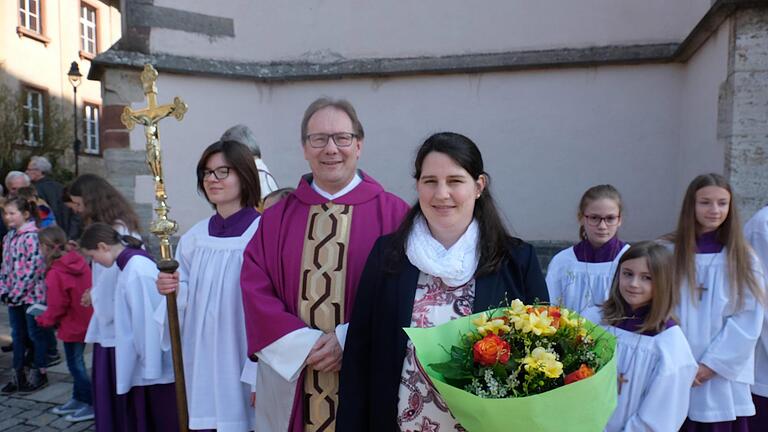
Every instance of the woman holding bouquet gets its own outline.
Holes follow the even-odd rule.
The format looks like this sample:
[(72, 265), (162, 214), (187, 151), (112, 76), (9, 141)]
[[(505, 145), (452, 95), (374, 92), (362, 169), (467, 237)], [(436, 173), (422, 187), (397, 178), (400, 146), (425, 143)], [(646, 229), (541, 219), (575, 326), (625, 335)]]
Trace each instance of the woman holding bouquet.
[(460, 134), (445, 132), (433, 135), (424, 142), (417, 153), (414, 176), (419, 199), (396, 232), (378, 239), (368, 259), (361, 281), (346, 341), (341, 374), (337, 431), (393, 431), (462, 430), (416, 361), (412, 346), (402, 327), (433, 327), (453, 319), (489, 309), (516, 299), (529, 303), (548, 301), (548, 293), (534, 247), (508, 234), (495, 207), (489, 188), (489, 175), (484, 172), (481, 152), (470, 139)]

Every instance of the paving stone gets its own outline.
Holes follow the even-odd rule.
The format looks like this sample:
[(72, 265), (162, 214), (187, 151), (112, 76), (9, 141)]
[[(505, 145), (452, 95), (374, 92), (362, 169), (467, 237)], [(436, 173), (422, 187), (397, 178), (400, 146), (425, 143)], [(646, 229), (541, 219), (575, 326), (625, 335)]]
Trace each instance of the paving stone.
[(11, 428), (4, 431), (5, 432), (27, 432), (35, 430), (37, 430), (37, 426), (19, 424)]
[(12, 397), (7, 401), (6, 405), (13, 407), (17, 407), (23, 409), (27, 409), (34, 408), (36, 404), (35, 402), (30, 400), (20, 399), (16, 397)]
[(24, 412), (22, 409), (15, 407), (7, 407), (3, 406), (2, 409), (2, 417), (7, 418), (14, 417)]
[(60, 417), (54, 414), (48, 413), (41, 413), (34, 417), (29, 419), (26, 423), (36, 426), (43, 426), (47, 425), (55, 420), (56, 420)]
[(5, 430), (15, 426), (23, 422), (24, 420), (17, 417), (13, 417), (11, 418), (7, 418), (1, 421), (0, 422), (0, 431), (5, 431)]
[(46, 402), (56, 404), (62, 404), (66, 402), (70, 399), (72, 392), (72, 383), (56, 382), (50, 384), (45, 388), (26, 396), (27, 399), (39, 402)]
[(62, 416), (57, 420), (51, 422), (48, 426), (56, 428), (62, 430), (64, 430), (74, 425), (72, 424), (74, 423), (65, 420), (64, 417), (66, 416)]
[(69, 428), (63, 430), (66, 432), (74, 432), (87, 431), (91, 431), (95, 429), (93, 421), (88, 421), (84, 422), (73, 423)]

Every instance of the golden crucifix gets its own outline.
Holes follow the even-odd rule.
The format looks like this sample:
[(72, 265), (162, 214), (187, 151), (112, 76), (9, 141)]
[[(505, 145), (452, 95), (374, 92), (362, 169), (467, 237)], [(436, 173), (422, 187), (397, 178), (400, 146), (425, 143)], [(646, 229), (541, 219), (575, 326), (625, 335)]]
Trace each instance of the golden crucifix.
[[(122, 123), (130, 130), (137, 124), (144, 125), (146, 143), (147, 163), (154, 178), (156, 206), (154, 210), (158, 217), (150, 224), (150, 231), (159, 239), (161, 259), (157, 265), (159, 270), (165, 273), (174, 273), (179, 265), (173, 258), (169, 239), (177, 230), (176, 222), (168, 218), (167, 197), (162, 170), (162, 163), (158, 127), (158, 122), (171, 115), (180, 121), (189, 108), (179, 97), (175, 97), (172, 104), (158, 105), (156, 81), (159, 74), (152, 65), (146, 64), (141, 75), (141, 79), (148, 106), (135, 111), (126, 106), (121, 116)], [(166, 295), (168, 318), (174, 367), (176, 396), (180, 430), (184, 432), (188, 431), (188, 414), (177, 305), (175, 294)]]

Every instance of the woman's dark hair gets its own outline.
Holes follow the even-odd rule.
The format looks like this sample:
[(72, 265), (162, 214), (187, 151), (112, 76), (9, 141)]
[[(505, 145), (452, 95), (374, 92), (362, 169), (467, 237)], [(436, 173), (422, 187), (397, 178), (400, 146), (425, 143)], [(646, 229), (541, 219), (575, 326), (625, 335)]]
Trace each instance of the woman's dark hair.
[(99, 243), (104, 243), (110, 245), (122, 244), (128, 247), (135, 248), (139, 248), (143, 245), (142, 241), (129, 235), (122, 235), (110, 225), (105, 223), (98, 222), (88, 225), (82, 235), (79, 242), (81, 248), (87, 250), (93, 250), (97, 249)]
[[(455, 163), (468, 172), (473, 179), (477, 180), (483, 175), (486, 179), (486, 186), (475, 203), (473, 217), (478, 221), (480, 237), (478, 241), (479, 263), (475, 273), (477, 277), (496, 271), (507, 253), (507, 244), (511, 241), (516, 244), (521, 241), (510, 236), (500, 216), (490, 192), (490, 177), (484, 170), (482, 156), (476, 144), (466, 136), (450, 132), (442, 132), (430, 136), (419, 148), (415, 159), (413, 176), (417, 182), (421, 178), (423, 161), (431, 152), (439, 152), (451, 158)], [(393, 234), (392, 247), (388, 254), (388, 260), (385, 267), (388, 272), (398, 272), (402, 263), (406, 260), (405, 252), (407, 240), (416, 218), (423, 215), (418, 200), (410, 209), (397, 231)]]
[(28, 212), (30, 218), (26, 221), (33, 220), (37, 226), (40, 221), (36, 203), (23, 197), (17, 196), (7, 200), (3, 203), (3, 207), (10, 205), (14, 205), (21, 213)]
[(69, 187), (69, 195), (82, 198), (85, 209), (83, 214), (85, 223), (89, 224), (99, 222), (105, 223), (111, 226), (120, 223), (132, 232), (140, 232), (139, 220), (137, 215), (130, 204), (119, 191), (107, 181), (101, 177), (94, 174), (82, 174)]
[(204, 173), (209, 158), (215, 154), (221, 153), (229, 166), (238, 176), (240, 183), (241, 206), (254, 208), (258, 206), (261, 198), (261, 193), (259, 177), (257, 168), (250, 150), (247, 146), (235, 141), (217, 141), (206, 148), (201, 156), (197, 165), (197, 183), (198, 189), (206, 198), (210, 202), (204, 188)]

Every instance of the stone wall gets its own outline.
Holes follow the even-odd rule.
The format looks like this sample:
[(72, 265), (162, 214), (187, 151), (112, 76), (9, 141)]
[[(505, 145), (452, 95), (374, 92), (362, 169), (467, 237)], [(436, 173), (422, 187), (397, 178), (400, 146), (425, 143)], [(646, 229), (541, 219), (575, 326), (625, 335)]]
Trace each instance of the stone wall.
[(718, 139), (722, 141), (725, 151), (725, 163), (724, 172), (729, 179), (738, 197), (744, 221), (757, 210), (768, 203), (768, 8), (739, 9), (732, 17), (731, 42), (728, 78), (721, 90)]

